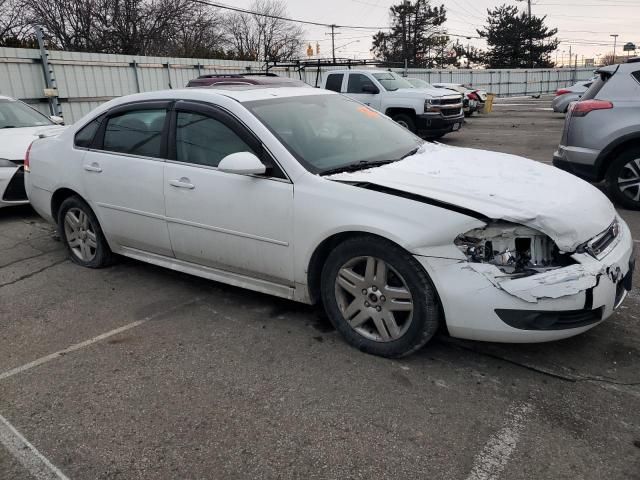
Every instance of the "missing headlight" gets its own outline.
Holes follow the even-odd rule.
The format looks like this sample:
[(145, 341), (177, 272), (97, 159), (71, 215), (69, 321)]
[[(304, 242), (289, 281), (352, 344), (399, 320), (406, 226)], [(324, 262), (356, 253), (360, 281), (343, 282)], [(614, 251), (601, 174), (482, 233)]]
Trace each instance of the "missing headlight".
[(561, 253), (553, 241), (546, 235), (528, 227), (502, 222), (495, 222), (482, 229), (475, 229), (460, 235), (455, 239), (455, 243), (467, 257), (470, 262), (494, 264), (505, 274), (533, 274), (568, 265), (575, 262), (569, 256)]

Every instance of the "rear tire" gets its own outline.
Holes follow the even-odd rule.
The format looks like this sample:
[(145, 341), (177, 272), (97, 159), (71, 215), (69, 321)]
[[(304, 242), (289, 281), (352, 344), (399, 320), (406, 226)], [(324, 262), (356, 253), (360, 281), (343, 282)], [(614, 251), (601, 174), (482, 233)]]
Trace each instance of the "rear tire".
[(72, 261), (82, 266), (90, 268), (100, 268), (110, 265), (113, 261), (113, 255), (107, 243), (95, 214), (86, 202), (77, 196), (72, 196), (63, 201), (58, 212), (58, 227), (59, 235), (68, 251)]
[(366, 353), (392, 358), (406, 356), (416, 351), (426, 344), (436, 332), (440, 324), (440, 306), (436, 292), (427, 274), (411, 254), (389, 241), (373, 236), (360, 236), (346, 240), (332, 251), (323, 268), (321, 280), (321, 294), (324, 307), (332, 323), (349, 344)]
[(395, 122), (407, 129), (413, 133), (417, 132), (416, 131), (415, 121), (407, 114), (398, 114), (391, 117)]
[(606, 178), (607, 190), (614, 201), (625, 208), (635, 210), (640, 210), (640, 146), (635, 146), (624, 151), (613, 160), (606, 173)]

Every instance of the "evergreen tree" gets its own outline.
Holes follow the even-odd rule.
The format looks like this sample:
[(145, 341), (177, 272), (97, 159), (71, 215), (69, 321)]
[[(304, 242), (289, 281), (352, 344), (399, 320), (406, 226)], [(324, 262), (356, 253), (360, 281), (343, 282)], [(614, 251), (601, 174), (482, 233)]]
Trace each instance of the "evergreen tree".
[(546, 17), (528, 16), (525, 12), (520, 13), (516, 7), (505, 4), (488, 11), (487, 26), (477, 31), (480, 36), (486, 38), (488, 46), (486, 61), (488, 68), (539, 68), (550, 67), (554, 64), (550, 61), (550, 54), (557, 49), (559, 41), (553, 37), (557, 34), (557, 29), (549, 29), (545, 24)]
[(448, 37), (440, 33), (440, 26), (447, 20), (444, 5), (432, 7), (429, 0), (415, 0), (415, 2), (405, 1), (390, 7), (391, 25), (391, 31), (387, 33), (380, 31), (374, 35), (372, 51), (376, 57), (388, 62), (402, 62), (406, 59), (410, 65), (432, 66), (435, 62), (445, 58), (445, 52), (448, 42)]

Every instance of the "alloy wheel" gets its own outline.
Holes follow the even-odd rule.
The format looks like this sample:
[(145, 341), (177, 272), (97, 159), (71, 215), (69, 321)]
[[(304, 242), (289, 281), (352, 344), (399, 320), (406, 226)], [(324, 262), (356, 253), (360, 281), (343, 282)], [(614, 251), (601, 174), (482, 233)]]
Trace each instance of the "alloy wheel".
[(97, 249), (97, 239), (96, 234), (87, 214), (79, 208), (71, 208), (66, 213), (64, 220), (64, 227), (66, 240), (73, 254), (79, 259), (84, 262), (90, 262), (95, 258)]
[(335, 292), (337, 303), (345, 321), (357, 332), (365, 338), (380, 342), (387, 342), (397, 340), (407, 331), (413, 318), (413, 300), (406, 281), (393, 267), (382, 260), (371, 256), (355, 257), (346, 263), (339, 269), (335, 282)]
[(635, 202), (640, 202), (640, 158), (635, 159), (630, 161), (623, 166), (618, 177), (617, 182), (619, 190), (627, 197)]

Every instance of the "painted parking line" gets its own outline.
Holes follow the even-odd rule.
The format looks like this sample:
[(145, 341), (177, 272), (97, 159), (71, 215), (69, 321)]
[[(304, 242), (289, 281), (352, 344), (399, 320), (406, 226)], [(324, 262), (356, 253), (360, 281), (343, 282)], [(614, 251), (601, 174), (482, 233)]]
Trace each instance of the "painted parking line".
[(481, 452), (475, 457), (473, 467), (466, 480), (497, 480), (499, 476), (506, 466), (517, 445), (520, 435), (524, 428), (529, 414), (533, 408), (530, 403), (521, 403), (512, 406), (507, 412), (507, 418), (502, 428), (488, 440)]
[(12, 425), (0, 414), (0, 442), (25, 469), (29, 471), (36, 480), (69, 480), (69, 478), (43, 455)]
[(70, 353), (89, 346), (110, 337), (144, 324), (157, 317), (176, 310), (188, 305), (198, 302), (200, 297), (175, 305), (168, 309), (155, 313), (137, 321), (135, 321), (84, 341), (70, 346), (64, 349), (39, 358), (31, 362), (7, 371), (0, 373), (0, 381), (36, 367)]

